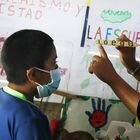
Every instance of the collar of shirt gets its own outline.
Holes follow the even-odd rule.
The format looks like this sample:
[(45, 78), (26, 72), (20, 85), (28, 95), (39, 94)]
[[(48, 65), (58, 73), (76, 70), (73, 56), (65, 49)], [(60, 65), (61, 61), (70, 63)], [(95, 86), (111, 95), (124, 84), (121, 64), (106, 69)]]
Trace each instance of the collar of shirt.
[(6, 86), (2, 88), (4, 89), (3, 90), (7, 93), (15, 97), (28, 102), (34, 105), (33, 103), (28, 100), (27, 99), (24, 94), (13, 89), (7, 86)]

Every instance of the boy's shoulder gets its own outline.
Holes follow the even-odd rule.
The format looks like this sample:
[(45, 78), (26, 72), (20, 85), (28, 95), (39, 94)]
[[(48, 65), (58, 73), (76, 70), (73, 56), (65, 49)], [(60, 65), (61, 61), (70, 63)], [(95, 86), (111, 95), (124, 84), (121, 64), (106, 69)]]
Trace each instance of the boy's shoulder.
[(28, 116), (33, 117), (38, 116), (42, 116), (40, 117), (44, 116), (44, 115), (37, 106), (36, 106), (32, 103), (18, 98), (7, 93), (2, 89), (4, 88), (0, 88), (0, 112), (4, 112), (13, 115), (11, 114), (15, 115), (14, 114), (21, 116), (27, 117)]

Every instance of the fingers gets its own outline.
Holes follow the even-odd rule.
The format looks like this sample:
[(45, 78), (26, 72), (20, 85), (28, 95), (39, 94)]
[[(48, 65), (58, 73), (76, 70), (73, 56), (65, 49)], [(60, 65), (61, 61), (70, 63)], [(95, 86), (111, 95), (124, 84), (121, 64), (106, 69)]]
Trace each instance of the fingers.
[(96, 55), (93, 56), (92, 60), (88, 69), (88, 72), (92, 74), (94, 73), (94, 70), (96, 63), (100, 62), (101, 57), (102, 58), (106, 58), (104, 59), (108, 58), (107, 54), (104, 49), (101, 45), (98, 45), (98, 49), (100, 54), (100, 56)]
[[(128, 42), (132, 40), (129, 40), (130, 39), (125, 36), (127, 35), (121, 34), (119, 38), (115, 39), (118, 41), (123, 41), (121, 42), (126, 41), (126, 42), (129, 41)], [(122, 49), (126, 49), (121, 47), (123, 46), (116, 46), (116, 49), (121, 50)]]
[(94, 66), (96, 65), (93, 65), (97, 62), (99, 62), (100, 56), (96, 55), (95, 54), (92, 58), (92, 60), (88, 69), (88, 72), (92, 74), (94, 73)]
[(127, 35), (121, 34), (122, 35), (118, 38), (116, 39), (119, 41), (130, 41), (132, 40), (128, 40), (130, 39), (125, 36)]
[(93, 74), (94, 70), (93, 71), (93, 66), (96, 61), (94, 58), (94, 55), (92, 59), (92, 60), (88, 69), (88, 72), (92, 74)]
[(94, 55), (91, 62), (90, 63), (90, 67), (89, 65), (88, 72), (92, 74), (93, 74), (93, 66), (96, 61), (95, 58), (95, 57)]
[(93, 74), (93, 69), (91, 64), (88, 69), (88, 72), (91, 74)]
[(98, 49), (101, 57), (106, 58), (107, 58), (107, 55), (104, 49), (100, 43), (98, 46)]

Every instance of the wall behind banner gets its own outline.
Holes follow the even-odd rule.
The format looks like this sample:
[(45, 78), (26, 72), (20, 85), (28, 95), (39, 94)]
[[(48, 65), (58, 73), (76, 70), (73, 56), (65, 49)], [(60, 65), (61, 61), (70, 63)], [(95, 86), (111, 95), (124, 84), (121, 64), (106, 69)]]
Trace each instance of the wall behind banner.
[[(18, 30), (27, 28), (38, 29), (43, 31), (49, 34), (54, 40), (58, 54), (58, 63), (61, 69), (62, 80), (60, 85), (59, 90), (65, 91), (72, 94), (88, 96), (93, 96), (105, 98), (111, 98), (115, 99), (117, 98), (112, 91), (109, 86), (102, 82), (93, 75), (89, 74), (87, 69), (91, 59), (92, 54), (88, 53), (89, 49), (90, 49), (87, 44), (84, 48), (80, 46), (85, 16), (87, 5), (86, 0), (27, 0), (1, 0), (0, 3), (0, 47), (1, 49), (4, 41), (9, 35)], [(120, 63), (119, 59), (116, 57), (110, 58), (119, 73), (121, 73), (127, 81), (129, 83), (135, 88), (137, 82), (134, 78), (127, 74), (123, 74), (127, 72)], [(1, 85), (5, 84), (6, 80), (5, 73), (0, 65), (0, 77)], [(88, 31), (86, 31), (85, 37), (88, 42), (87, 37)], [(94, 0), (90, 8), (94, 8)], [(92, 19), (91, 12), (90, 14), (89, 20)], [(91, 44), (94, 42), (90, 40)]]

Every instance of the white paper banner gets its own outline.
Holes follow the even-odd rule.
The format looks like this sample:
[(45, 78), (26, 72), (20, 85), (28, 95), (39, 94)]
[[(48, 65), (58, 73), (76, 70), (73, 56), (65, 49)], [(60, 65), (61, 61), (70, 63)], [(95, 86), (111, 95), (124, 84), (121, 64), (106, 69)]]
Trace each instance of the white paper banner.
[[(94, 53), (98, 53), (97, 47), (94, 42), (95, 39), (114, 39), (119, 36), (122, 32), (135, 41), (140, 43), (140, 32), (139, 9), (140, 1), (136, 0), (120, 0), (116, 1), (112, 0), (95, 0), (91, 1), (91, 3), (89, 10), (89, 16), (87, 20), (87, 30), (85, 34), (85, 47), (80, 47), (82, 35), (85, 15), (87, 9), (87, 5), (86, 0), (20, 0), (0, 0), (0, 48), (2, 48), (3, 42), (9, 35), (18, 30), (27, 28), (38, 29), (43, 31), (49, 34), (54, 40), (56, 47), (58, 55), (58, 63), (61, 68), (62, 80), (59, 88), (60, 90), (68, 92), (72, 94), (90, 96), (106, 98), (112, 98), (116, 99), (115, 95), (109, 86), (102, 82), (94, 75), (88, 74), (88, 66), (90, 62), (91, 58)], [(105, 47), (106, 50), (115, 68), (120, 75), (132, 86), (136, 89), (136, 80), (132, 76), (128, 75), (126, 71), (120, 62), (118, 58), (118, 54), (117, 50), (113, 47)], [(1, 87), (5, 82), (5, 74), (0, 64), (0, 79)], [(137, 52), (137, 58), (139, 55)], [(90, 50), (92, 53), (89, 53)]]

